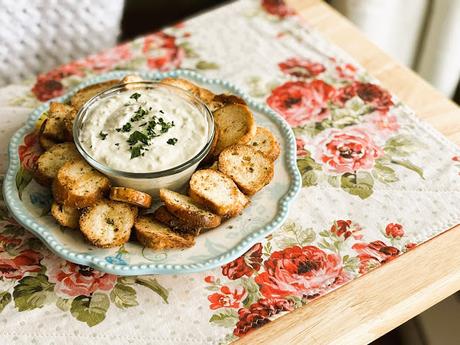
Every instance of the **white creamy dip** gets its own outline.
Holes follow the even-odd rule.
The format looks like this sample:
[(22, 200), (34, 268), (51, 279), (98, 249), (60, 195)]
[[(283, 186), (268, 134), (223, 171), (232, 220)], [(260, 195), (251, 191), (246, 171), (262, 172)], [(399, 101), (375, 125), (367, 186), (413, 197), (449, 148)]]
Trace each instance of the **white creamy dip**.
[(205, 145), (208, 139), (208, 129), (205, 115), (192, 105), (169, 89), (163, 88), (147, 88), (136, 90), (125, 90), (97, 102), (89, 109), (81, 129), (79, 139), (81, 144), (90, 156), (97, 161), (113, 169), (130, 172), (156, 172), (175, 167), (193, 158)]

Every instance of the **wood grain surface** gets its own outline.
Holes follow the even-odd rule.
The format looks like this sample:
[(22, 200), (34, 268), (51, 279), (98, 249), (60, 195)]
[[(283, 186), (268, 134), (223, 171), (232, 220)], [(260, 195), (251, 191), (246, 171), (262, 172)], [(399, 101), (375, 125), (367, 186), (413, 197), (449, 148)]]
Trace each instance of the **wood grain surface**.
[[(235, 344), (363, 344), (370, 342), (415, 316), (460, 289), (460, 255), (451, 255), (458, 252), (460, 247), (460, 225), (421, 245), (412, 251), (334, 291), (256, 330), (239, 340)], [(322, 1), (314, 0), (288, 0), (287, 2), (301, 14), (309, 24), (319, 30), (326, 38), (346, 51), (360, 63), (387, 88), (413, 109), (419, 117), (430, 123), (456, 144), (460, 144), (460, 108), (429, 85), (413, 72), (402, 66), (371, 43), (351, 23)]]

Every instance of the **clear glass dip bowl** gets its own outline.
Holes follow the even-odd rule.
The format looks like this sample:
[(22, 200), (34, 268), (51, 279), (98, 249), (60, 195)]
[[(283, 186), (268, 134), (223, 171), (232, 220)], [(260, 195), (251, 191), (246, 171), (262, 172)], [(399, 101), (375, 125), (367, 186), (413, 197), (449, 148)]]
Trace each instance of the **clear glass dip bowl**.
[[(120, 186), (133, 188), (150, 194), (155, 197), (157, 196), (160, 188), (166, 188), (174, 190), (180, 190), (188, 181), (200, 162), (204, 159), (209, 152), (211, 148), (215, 133), (214, 122), (212, 114), (205, 104), (192, 94), (180, 88), (154, 81), (145, 81), (141, 82), (126, 83), (115, 86), (91, 98), (78, 112), (73, 127), (73, 135), (76, 146), (79, 152), (89, 164), (102, 173), (110, 178), (114, 186)], [(80, 133), (90, 111), (98, 103), (126, 90), (135, 91), (140, 91), (148, 88), (165, 88), (176, 96), (195, 108), (204, 117), (207, 128), (208, 137), (204, 145), (195, 156), (188, 160), (164, 170), (151, 172), (132, 172), (113, 169), (95, 159), (86, 151), (84, 146), (80, 141)]]

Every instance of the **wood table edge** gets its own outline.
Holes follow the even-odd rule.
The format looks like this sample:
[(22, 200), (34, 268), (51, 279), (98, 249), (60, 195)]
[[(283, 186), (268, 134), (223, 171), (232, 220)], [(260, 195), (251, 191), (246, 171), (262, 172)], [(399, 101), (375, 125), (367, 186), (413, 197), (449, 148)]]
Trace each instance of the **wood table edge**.
[[(459, 225), (439, 235), (410, 252), (338, 289), (329, 293), (241, 338), (235, 344), (362, 344), (370, 342), (432, 306), (460, 289), (460, 256), (453, 255), (460, 247)], [(371, 43), (347, 20), (323, 2), (315, 0), (306, 1), (298, 0), (291, 0), (287, 2), (298, 11), (310, 25), (318, 30), (328, 39), (351, 55), (387, 88), (415, 111), (417, 115), (433, 125), (437, 129), (455, 143), (460, 143), (460, 121), (455, 125), (455, 118), (460, 118), (460, 110), (457, 106), (413, 72), (395, 61)], [(353, 37), (353, 43), (343, 37)]]

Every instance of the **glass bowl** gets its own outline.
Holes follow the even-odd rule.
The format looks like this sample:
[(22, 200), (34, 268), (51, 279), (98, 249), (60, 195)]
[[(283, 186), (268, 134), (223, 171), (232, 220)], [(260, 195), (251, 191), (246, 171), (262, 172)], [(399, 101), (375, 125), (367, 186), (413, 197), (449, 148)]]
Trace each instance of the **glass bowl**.
[[(143, 81), (137, 82), (120, 84), (109, 89), (91, 98), (79, 111), (76, 116), (73, 127), (73, 135), (76, 146), (79, 152), (88, 163), (96, 169), (111, 179), (113, 185), (118, 186), (128, 187), (148, 193), (155, 197), (158, 196), (159, 188), (166, 188), (178, 191), (187, 183), (201, 161), (204, 159), (211, 149), (215, 133), (214, 122), (212, 114), (205, 104), (199, 99), (192, 94), (180, 88), (155, 81)], [(98, 161), (90, 155), (80, 141), (80, 133), (87, 117), (92, 107), (102, 101), (127, 90), (133, 91), (138, 90), (152, 89), (165, 88), (165, 90), (172, 93), (196, 109), (205, 119), (207, 126), (207, 139), (204, 146), (200, 149), (196, 155), (186, 161), (180, 163), (165, 170), (149, 172), (134, 172), (118, 170), (110, 167)]]

